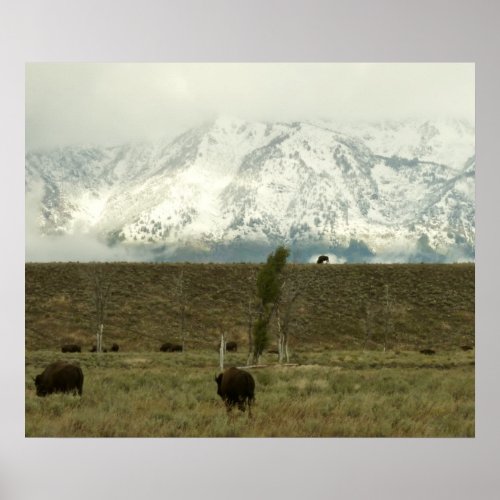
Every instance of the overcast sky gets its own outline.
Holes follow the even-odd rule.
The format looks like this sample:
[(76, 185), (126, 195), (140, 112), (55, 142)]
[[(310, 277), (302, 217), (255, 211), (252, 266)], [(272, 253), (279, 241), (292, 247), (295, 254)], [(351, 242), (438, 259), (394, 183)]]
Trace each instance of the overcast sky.
[(470, 63), (347, 64), (317, 63), (294, 64), (218, 63), (211, 64), (173, 63), (151, 64), (35, 63), (26, 65), (26, 146), (28, 150), (80, 144), (112, 145), (126, 142), (170, 138), (189, 128), (221, 114), (234, 116), (249, 120), (282, 121), (324, 118), (344, 120), (394, 119), (414, 116), (427, 117), (459, 117), (474, 121), (474, 65)]

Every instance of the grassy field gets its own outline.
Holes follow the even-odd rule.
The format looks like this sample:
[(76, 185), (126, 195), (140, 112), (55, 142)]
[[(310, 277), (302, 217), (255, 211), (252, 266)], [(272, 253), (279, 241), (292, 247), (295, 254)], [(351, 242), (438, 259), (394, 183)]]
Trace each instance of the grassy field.
[[(427, 437), (471, 437), (475, 435), (474, 374), (474, 351), (450, 350), (427, 356), (414, 352), (339, 351), (317, 346), (311, 350), (294, 350), (290, 361), (297, 366), (278, 366), (274, 357), (267, 353), (262, 360), (267, 367), (249, 370), (256, 380), (256, 400), (252, 418), (235, 410), (228, 416), (216, 390), (214, 376), (218, 370), (218, 354), (211, 349), (179, 353), (139, 352), (62, 354), (56, 351), (42, 350), (26, 352), (26, 389), (25, 430), (27, 437), (42, 436), (103, 437), (123, 436), (136, 437)], [(42, 399), (36, 396), (32, 378), (42, 371), (46, 365), (57, 359), (75, 360), (82, 367), (85, 378), (82, 397), (57, 393)], [(228, 353), (226, 366), (245, 364), (245, 353)]]
[[(371, 333), (367, 347), (374, 350), (382, 349), (385, 335), (388, 348), (396, 350), (417, 350), (428, 346), (438, 350), (453, 350), (464, 344), (474, 345), (475, 289), (475, 264), (327, 265), (289, 264), (287, 270), (289, 283), (301, 291), (292, 311), (290, 329), (292, 347), (325, 345), (335, 349), (354, 350), (363, 349), (367, 328)], [(156, 351), (163, 342), (180, 340), (180, 306), (177, 282), (182, 272), (186, 308), (185, 325), (188, 349), (205, 349), (217, 342), (222, 330), (229, 340), (245, 342), (247, 338), (249, 300), (255, 295), (256, 275), (261, 266), (252, 264), (188, 264), (108, 263), (100, 266), (111, 286), (104, 332), (104, 342), (109, 346), (116, 341), (124, 351)], [(63, 343), (80, 343), (86, 351), (95, 343), (94, 293), (92, 279), (93, 265), (77, 263), (50, 263), (46, 264), (25, 264), (26, 310), (26, 347), (29, 351), (42, 349), (57, 350)]]
[[(26, 264), (26, 436), (65, 436), (210, 437), (318, 436), (474, 437), (474, 351), (461, 351), (460, 345), (474, 345), (475, 269), (473, 264), (434, 265), (287, 265), (287, 284), (301, 292), (291, 312), (290, 332), (291, 367), (277, 366), (276, 356), (266, 352), (260, 362), (269, 366), (250, 370), (256, 379), (256, 403), (253, 419), (236, 411), (229, 418), (216, 392), (215, 374), (218, 370), (218, 351), (214, 348), (222, 331), (228, 340), (238, 340), (239, 352), (227, 354), (226, 365), (246, 365), (249, 304), (255, 295), (256, 275), (261, 266), (250, 264), (143, 264), (109, 263), (98, 266), (111, 287), (104, 330), (104, 344), (120, 343), (120, 353), (89, 354), (88, 350), (95, 342), (93, 264), (54, 263), (46, 264)], [(76, 360), (85, 373), (83, 398), (60, 394), (36, 398), (33, 378), (55, 359)], [(180, 342), (181, 306), (178, 283), (182, 274), (185, 309), (186, 352), (166, 353), (157, 352), (162, 342)], [(60, 345), (67, 343), (82, 344), (82, 354), (61, 354)], [(275, 322), (270, 331), (270, 347), (276, 346)], [(422, 348), (433, 348), (437, 354), (428, 357), (418, 352)]]

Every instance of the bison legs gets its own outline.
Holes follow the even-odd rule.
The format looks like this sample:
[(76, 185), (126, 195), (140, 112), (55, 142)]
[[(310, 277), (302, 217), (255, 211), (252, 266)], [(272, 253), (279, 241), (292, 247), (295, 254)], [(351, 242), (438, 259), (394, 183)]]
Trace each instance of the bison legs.
[(248, 397), (241, 399), (238, 403), (238, 407), (240, 411), (245, 412), (246, 408), (247, 405), (248, 407), (248, 411), (249, 417), (252, 417), (251, 409), (252, 403), (252, 399)]
[(226, 399), (224, 400), (228, 416), (232, 414), (232, 410), (236, 405), (241, 412), (246, 412), (246, 406), (248, 406), (249, 417), (252, 417), (251, 408), (253, 402), (253, 398), (247, 397), (241, 397), (236, 400), (230, 400)]

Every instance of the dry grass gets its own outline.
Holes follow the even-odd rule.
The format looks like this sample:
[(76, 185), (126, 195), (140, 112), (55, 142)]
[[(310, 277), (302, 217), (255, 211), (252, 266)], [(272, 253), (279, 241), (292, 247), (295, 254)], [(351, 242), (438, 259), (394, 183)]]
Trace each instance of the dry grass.
[[(63, 357), (81, 364), (85, 377), (83, 397), (59, 394), (43, 398), (36, 397), (32, 378), (50, 362), (63, 356), (59, 353), (48, 351), (28, 352), (26, 356), (26, 436), (89, 436), (102, 437), (125, 436), (148, 437), (350, 437), (372, 436), (399, 437), (474, 437), (474, 353), (458, 351), (439, 353), (434, 357), (427, 357), (415, 352), (390, 353), (353, 351), (341, 352), (324, 350), (318, 353), (294, 352), (293, 361), (301, 360), (302, 365), (287, 368), (274, 365), (252, 371), (256, 382), (256, 400), (253, 419), (235, 410), (229, 417), (217, 395), (214, 379), (218, 364), (217, 353), (210, 351), (191, 353), (149, 353), (67, 354)], [(227, 364), (240, 365), (245, 355), (230, 353)]]
[[(297, 300), (291, 320), (292, 346), (307, 344), (309, 349), (335, 348), (340, 349), (361, 349), (364, 342), (367, 306), (371, 313), (370, 328), (373, 334), (368, 346), (373, 349), (381, 349), (386, 324), (385, 305), (385, 285), (389, 287), (391, 306), (389, 347), (402, 350), (411, 350), (430, 346), (442, 349), (456, 349), (459, 345), (474, 343), (475, 269), (474, 264), (438, 265), (307, 265), (292, 264), (287, 267), (291, 280), (300, 283), (302, 293)], [(109, 263), (103, 265), (104, 272), (111, 276), (112, 286), (103, 341), (109, 345), (116, 341), (126, 351), (157, 350), (164, 341), (179, 341), (180, 317), (175, 282), (183, 270), (187, 303), (186, 322), (189, 349), (207, 348), (216, 342), (220, 331), (224, 331), (230, 339), (245, 342), (247, 337), (247, 309), (249, 297), (255, 292), (255, 277), (260, 266), (252, 264), (171, 264)], [(81, 343), (87, 351), (95, 343), (92, 311), (94, 304), (90, 264), (68, 263), (26, 264), (26, 345), (28, 349), (56, 349), (64, 343)]]
[[(256, 380), (256, 404), (253, 419), (236, 412), (228, 417), (216, 392), (214, 376), (218, 369), (218, 351), (214, 348), (221, 331), (239, 343), (239, 353), (228, 353), (226, 365), (246, 364), (247, 308), (259, 266), (247, 264), (105, 264), (101, 266), (112, 279), (112, 291), (104, 333), (104, 344), (120, 343), (120, 353), (92, 354), (87, 351), (94, 343), (92, 315), (94, 304), (89, 263), (26, 264), (26, 436), (139, 436), (143, 437), (298, 436), (410, 436), (415, 437), (474, 436), (474, 351), (462, 352), (459, 345), (474, 344), (474, 265), (289, 265), (290, 279), (301, 284), (301, 293), (291, 318), (291, 362), (300, 366), (277, 367), (275, 355), (264, 353), (261, 362), (272, 366), (252, 371)], [(47, 365), (59, 357), (80, 362), (85, 375), (83, 398), (59, 394), (44, 398), (36, 398), (32, 378)], [(188, 337), (186, 353), (159, 353), (159, 346), (166, 341), (179, 341), (179, 307), (175, 281), (183, 270), (187, 302), (186, 325)], [(391, 307), (387, 353), (381, 352), (387, 317), (384, 304), (386, 284), (389, 288)], [(81, 343), (84, 351), (80, 354), (60, 354), (59, 349), (63, 343)], [(370, 350), (363, 352), (367, 306), (370, 311)], [(415, 351), (431, 346), (438, 354), (426, 357)]]

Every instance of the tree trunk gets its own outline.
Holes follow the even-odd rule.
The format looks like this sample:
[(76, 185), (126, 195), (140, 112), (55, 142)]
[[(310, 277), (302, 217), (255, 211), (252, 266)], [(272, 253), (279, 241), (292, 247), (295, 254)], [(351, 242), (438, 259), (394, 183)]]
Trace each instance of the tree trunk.
[(179, 330), (179, 335), (182, 347), (182, 352), (184, 352), (186, 347), (185, 343), (186, 339), (185, 325), (186, 309), (186, 296), (184, 284), (184, 271), (185, 270), (181, 269), (180, 274), (178, 278), (177, 285), (177, 294), (179, 311), (180, 321)]
[(104, 325), (101, 323), (98, 330), (97, 335), (96, 351), (98, 352), (102, 352), (102, 343), (103, 331)]
[(102, 267), (93, 267), (93, 274), (95, 301), (96, 325), (97, 325), (96, 340), (96, 352), (103, 352), (103, 340), (102, 342), (104, 325), (106, 315), (106, 308), (110, 293), (111, 283), (111, 276), (107, 275), (107, 280)]
[(253, 299), (249, 298), (248, 305), (248, 349), (247, 364), (249, 364), (252, 358), (253, 346), (253, 338), (252, 334), (253, 320), (252, 303), (252, 300)]
[(280, 310), (278, 306), (277, 311), (277, 315), (278, 337), (278, 362), (281, 364), (283, 360), (283, 332), (281, 324), (280, 314)]
[(279, 344), (279, 362), (280, 364), (283, 363), (285, 356), (285, 338), (283, 334), (280, 335)]
[(260, 358), (260, 354), (256, 351), (254, 350), (253, 356), (252, 360), (253, 364), (258, 365), (259, 363)]
[(181, 311), (181, 327), (180, 325), (181, 332), (181, 336), (182, 352), (186, 351), (185, 350), (185, 308), (183, 304)]
[(371, 314), (370, 305), (366, 304), (365, 326), (365, 337), (363, 346), (362, 350), (365, 351), (369, 338), (370, 340), (371, 334)]
[(219, 353), (219, 366), (221, 371), (225, 370), (224, 369), (224, 362), (225, 346), (226, 348), (224, 333), (222, 333), (221, 336), (220, 346)]
[(385, 318), (384, 339), (384, 343), (383, 352), (386, 352), (387, 346), (387, 342), (389, 326), (390, 315), (389, 296), (389, 286), (385, 284), (385, 309), (386, 309), (385, 313)]

